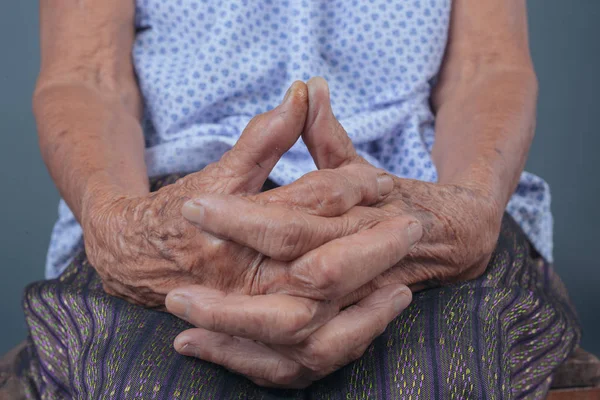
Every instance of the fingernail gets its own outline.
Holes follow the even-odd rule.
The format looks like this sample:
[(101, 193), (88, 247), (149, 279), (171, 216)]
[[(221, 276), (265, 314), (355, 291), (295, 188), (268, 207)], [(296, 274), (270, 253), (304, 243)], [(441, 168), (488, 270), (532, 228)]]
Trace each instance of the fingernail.
[(386, 174), (385, 175), (381, 175), (377, 177), (378, 187), (380, 196), (385, 196), (389, 194), (393, 189), (394, 185), (394, 182), (392, 177)]
[(292, 84), (292, 85), (287, 91), (285, 95), (281, 104), (285, 104), (289, 99), (290, 98), (293, 91), (294, 84)]
[(314, 76), (307, 81), (307, 85), (309, 85), (309, 89), (312, 86), (324, 86), (329, 92), (329, 87), (328, 83), (323, 77), (319, 76)]
[(200, 358), (198, 356), (198, 351), (197, 347), (189, 343), (185, 343), (180, 347), (178, 351), (176, 346), (176, 351), (180, 354), (184, 356)]
[(185, 294), (179, 293), (169, 294), (166, 300), (166, 306), (169, 312), (182, 318), (187, 318), (190, 304), (189, 299)]
[(395, 295), (393, 301), (396, 312), (400, 313), (408, 307), (412, 301), (412, 293), (408, 287), (404, 287), (398, 291)]
[(177, 352), (184, 354), (186, 349), (187, 348), (189, 347), (190, 338), (183, 334), (177, 336), (174, 341), (174, 346)]
[(192, 222), (199, 224), (203, 222), (205, 210), (199, 199), (194, 199), (196, 200), (191, 200), (186, 202), (183, 206), (181, 210), (183, 217)]
[(408, 235), (411, 246), (411, 248), (413, 247), (421, 240), (423, 233), (422, 227), (420, 223), (416, 221), (413, 221), (408, 225), (407, 230)]

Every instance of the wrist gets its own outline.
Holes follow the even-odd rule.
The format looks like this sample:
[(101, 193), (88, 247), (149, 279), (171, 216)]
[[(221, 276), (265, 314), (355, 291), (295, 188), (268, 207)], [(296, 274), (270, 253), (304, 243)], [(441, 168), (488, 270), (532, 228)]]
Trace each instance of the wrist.
[(510, 179), (503, 179), (491, 166), (481, 163), (480, 165), (470, 166), (461, 170), (457, 170), (449, 171), (442, 168), (438, 168), (438, 183), (444, 185), (453, 185), (467, 189), (476, 196), (486, 200), (496, 209), (498, 213), (502, 214), (514, 190), (513, 184)]
[(133, 186), (128, 190), (112, 182), (105, 173), (101, 172), (92, 176), (88, 179), (84, 189), (81, 201), (81, 210), (80, 221), (85, 232), (85, 227), (90, 224), (86, 223), (98, 215), (108, 215), (110, 211), (117, 203), (121, 203), (127, 199), (144, 196), (149, 193), (149, 190)]

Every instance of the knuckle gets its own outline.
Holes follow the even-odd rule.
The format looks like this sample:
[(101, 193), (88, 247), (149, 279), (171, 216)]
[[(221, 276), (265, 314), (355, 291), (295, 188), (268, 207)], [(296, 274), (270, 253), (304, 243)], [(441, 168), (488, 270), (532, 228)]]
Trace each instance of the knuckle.
[(205, 315), (207, 325), (206, 329), (213, 331), (222, 331), (223, 321), (221, 317), (222, 314), (209, 305), (193, 303), (190, 311), (187, 311), (191, 314), (194, 313), (200, 316)]
[(290, 344), (296, 344), (301, 342), (306, 337), (303, 333), (304, 330), (310, 322), (312, 318), (308, 313), (295, 313), (291, 316), (289, 324), (285, 330), (285, 334), (289, 339)]
[(362, 164), (352, 163), (344, 166), (336, 170), (339, 174), (343, 176), (350, 181), (354, 181), (363, 177), (376, 178), (377, 173), (377, 169), (370, 165)]
[(309, 333), (307, 329), (314, 320), (316, 313), (316, 307), (307, 305), (300, 307), (287, 316), (288, 323), (285, 328), (283, 333), (282, 340), (287, 345), (295, 345), (301, 343), (308, 337)]
[(330, 200), (326, 194), (327, 185), (326, 180), (325, 174), (320, 174), (318, 178), (306, 180), (306, 184), (312, 196), (312, 199), (315, 207), (319, 209), (327, 209), (327, 205), (326, 201)]
[(347, 184), (347, 180), (343, 175), (331, 170), (321, 170), (307, 174), (305, 183), (312, 198), (312, 202), (315, 208), (319, 210), (321, 215), (336, 215), (347, 210), (349, 202)]
[(261, 205), (289, 205), (294, 203), (291, 203), (292, 197), (289, 192), (285, 191), (285, 189), (289, 189), (289, 187), (280, 187), (274, 190), (270, 190), (265, 192), (260, 193), (259, 195), (249, 196), (249, 200)]
[(353, 196), (356, 192), (355, 177), (346, 173), (336, 170), (330, 172), (328, 179), (329, 193), (332, 199), (337, 199), (340, 201), (345, 201), (349, 196)]
[(185, 193), (194, 193), (199, 191), (199, 186), (201, 185), (199, 181), (201, 181), (201, 174), (199, 173), (189, 175), (185, 176), (179, 179), (175, 182), (174, 187), (179, 189)]
[(344, 167), (345, 171), (345, 175), (350, 182), (357, 198), (363, 203), (369, 204), (378, 201), (380, 198), (380, 189), (378, 180), (381, 174), (389, 175), (387, 171), (377, 168), (376, 168), (369, 164), (351, 164)]
[(315, 257), (313, 265), (314, 270), (312, 278), (312, 284), (314, 288), (328, 298), (335, 295), (335, 290), (338, 284), (343, 277), (343, 272), (340, 264), (331, 259), (329, 256), (319, 255)]
[(327, 209), (331, 210), (331, 212), (343, 212), (347, 210), (352, 205), (349, 197), (344, 189), (340, 185), (332, 182), (332, 184), (324, 197), (325, 201), (324, 203)]

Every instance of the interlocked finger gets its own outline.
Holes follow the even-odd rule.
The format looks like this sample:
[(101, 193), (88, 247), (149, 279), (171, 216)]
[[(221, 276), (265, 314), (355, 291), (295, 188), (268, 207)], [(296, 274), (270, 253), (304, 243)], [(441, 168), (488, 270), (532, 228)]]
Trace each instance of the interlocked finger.
[(277, 204), (293, 210), (297, 210), (314, 215), (325, 216), (339, 216), (357, 205), (368, 206), (383, 200), (394, 189), (394, 179), (384, 171), (367, 164), (350, 164), (337, 169), (316, 171), (305, 175), (293, 183), (260, 194), (255, 196), (256, 201), (262, 204)]
[(227, 333), (231, 335), (240, 336), (268, 343), (293, 344), (299, 343), (336, 315), (339, 309), (333, 302), (318, 302), (310, 299), (277, 294), (251, 296), (224, 292), (200, 286), (195, 285), (176, 289), (170, 292), (166, 300), (167, 309), (172, 313), (198, 327), (213, 331)]

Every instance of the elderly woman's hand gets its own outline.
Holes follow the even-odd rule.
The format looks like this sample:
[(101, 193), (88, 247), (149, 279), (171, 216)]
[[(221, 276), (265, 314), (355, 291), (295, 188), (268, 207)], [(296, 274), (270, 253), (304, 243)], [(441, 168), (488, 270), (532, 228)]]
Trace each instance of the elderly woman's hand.
[[(340, 221), (321, 217), (341, 214), (356, 204), (369, 204), (379, 201), (393, 189), (390, 178), (379, 179), (383, 172), (363, 166), (351, 166), (328, 173), (310, 174), (292, 185), (261, 194), (257, 194), (281, 155), (295, 143), (303, 129), (307, 112), (306, 84), (300, 82), (291, 87), (285, 102), (277, 108), (252, 120), (235, 147), (218, 162), (197, 173), (189, 175), (155, 193), (139, 198), (105, 198), (101, 195), (95, 196), (84, 208), (83, 228), (87, 255), (101, 277), (107, 292), (146, 306), (162, 306), (166, 295), (171, 289), (185, 285), (198, 284), (230, 292), (257, 294), (273, 286), (283, 288), (290, 286), (322, 287), (332, 278), (316, 268), (320, 265), (315, 260), (332, 258), (333, 247), (310, 251), (323, 244), (350, 233)], [(198, 219), (202, 210), (192, 200), (205, 193), (228, 194), (237, 199), (243, 196), (248, 201), (264, 204), (289, 202), (288, 209), (263, 227), (262, 233), (285, 220), (288, 215), (294, 215), (312, 227), (321, 220), (326, 221), (313, 229), (303, 229), (306, 224), (290, 227), (279, 241), (270, 242), (263, 238), (265, 254), (204, 232), (183, 218), (182, 213), (189, 218)], [(409, 250), (409, 241), (379, 243), (376, 236), (364, 239), (399, 254), (399, 259)], [(233, 229), (240, 233), (260, 236), (261, 230), (249, 232), (235, 220), (254, 217), (241, 215), (245, 211), (232, 209)], [(386, 260), (381, 260), (379, 273), (391, 266)], [(356, 259), (370, 260), (373, 254), (361, 253)], [(349, 285), (359, 285), (367, 281), (357, 275), (357, 281)]]
[[(253, 296), (230, 294), (197, 286), (175, 291), (166, 299), (169, 310), (192, 324), (203, 327), (186, 330), (175, 339), (175, 349), (182, 354), (210, 361), (246, 376), (259, 385), (288, 388), (303, 388), (320, 379), (360, 357), (371, 343), (411, 303), (412, 295), (408, 287), (400, 284), (391, 284), (376, 290), (355, 304), (341, 310), (329, 321), (308, 335), (283, 334), (287, 332), (293, 333), (290, 327), (295, 326), (301, 328), (298, 317), (307, 306), (314, 310), (314, 303), (300, 297), (278, 294)], [(186, 306), (176, 298), (182, 294), (189, 300)], [(272, 337), (278, 337), (278, 343), (272, 343)], [(288, 344), (279, 344), (283, 337)]]
[[(394, 189), (390, 195), (370, 208), (356, 207), (346, 213), (349, 226), (375, 226), (400, 216), (409, 216), (418, 220), (423, 228), (423, 237), (407, 256), (394, 267), (379, 276), (362, 289), (367, 292), (390, 283), (401, 283), (420, 287), (478, 278), (484, 271), (496, 246), (504, 209), (503, 201), (493, 197), (491, 188), (468, 181), (431, 183), (394, 177)], [(355, 164), (369, 164), (357, 155), (352, 144), (343, 128), (332, 113), (327, 85), (323, 79), (317, 78), (309, 82), (309, 112), (306, 131), (303, 136), (310, 149), (317, 149), (311, 153), (319, 168), (337, 168)], [(354, 299), (363, 298), (362, 293)], [(321, 132), (331, 132), (322, 136)], [(349, 304), (353, 303), (352, 299), (348, 299)]]
[[(183, 332), (176, 340), (175, 348), (183, 354), (195, 356), (217, 363), (247, 376), (258, 384), (271, 386), (302, 387), (361, 356), (367, 346), (408, 303), (394, 309), (394, 301), (387, 291), (400, 290), (403, 283), (417, 288), (475, 278), (483, 273), (495, 247), (503, 210), (483, 187), (477, 187), (467, 182), (459, 185), (422, 182), (396, 178), (393, 193), (371, 207), (354, 207), (342, 216), (349, 231), (368, 232), (383, 225), (391, 226), (387, 233), (393, 238), (401, 229), (394, 231), (394, 221), (400, 218), (415, 218), (423, 228), (423, 237), (407, 256), (352, 293), (336, 292), (335, 302), (341, 313), (303, 340), (300, 336), (286, 345), (269, 340), (283, 335), (282, 329), (289, 333), (290, 317), (305, 305), (297, 297), (306, 295), (303, 287), (290, 287), (282, 294), (277, 287), (267, 288), (266, 292), (275, 294), (256, 297), (232, 296), (198, 287), (178, 289), (169, 294), (169, 299), (187, 292), (188, 306), (182, 309), (179, 304), (166, 302), (170, 309), (199, 328)], [(368, 165), (356, 153), (346, 133), (331, 112), (327, 86), (321, 78), (309, 82), (309, 111), (304, 138), (319, 168), (346, 168), (350, 165)], [(263, 249), (263, 242), (244, 233), (226, 228), (231, 223), (229, 214), (234, 208), (253, 217), (239, 219), (239, 225), (257, 228), (255, 221), (270, 221), (276, 213), (274, 205), (262, 205), (238, 199), (230, 203), (222, 197), (203, 196), (200, 200), (204, 207), (203, 219), (195, 221), (205, 230), (258, 249)], [(352, 278), (343, 266), (352, 263), (358, 248), (365, 250), (378, 244), (356, 241), (345, 249), (340, 247), (337, 257), (340, 268), (335, 274), (340, 280)], [(290, 215), (289, 226), (267, 222), (272, 229), (261, 232), (261, 237), (281, 237), (299, 223)], [(362, 269), (370, 270), (373, 264), (368, 260)], [(318, 290), (312, 297), (320, 298)], [(346, 310), (342, 307), (357, 303)], [(390, 254), (390, 261), (398, 255)], [(379, 249), (384, 258), (385, 250)]]
[[(388, 196), (368, 207), (359, 206), (351, 207), (344, 215), (326, 220), (342, 220), (347, 232), (368, 232), (374, 228), (391, 225), (393, 233), (394, 221), (403, 220), (420, 221), (415, 227), (423, 230), (422, 238), (406, 257), (362, 288), (369, 291), (390, 283), (400, 283), (410, 285), (424, 283), (445, 283), (476, 278), (483, 273), (497, 242), (503, 212), (503, 208), (487, 188), (468, 182), (450, 184), (425, 182), (394, 177), (394, 188)], [(289, 236), (289, 232), (295, 232), (294, 237), (303, 236), (298, 228), (311, 229), (311, 223), (323, 223), (323, 219), (303, 221), (302, 214), (289, 214), (286, 220), (277, 219), (286, 207), (275, 199), (268, 204), (264, 204), (239, 197), (205, 194), (196, 199), (202, 206), (202, 218), (189, 217), (203, 230), (265, 252), (269, 252), (268, 244)], [(360, 165), (378, 171), (357, 154), (347, 134), (332, 113), (326, 82), (319, 77), (309, 81), (309, 111), (303, 137), (321, 173)], [(342, 260), (351, 261), (352, 249), (341, 249), (338, 257)], [(232, 215), (233, 210), (242, 211), (235, 219), (237, 229), (231, 229), (233, 220)], [(355, 243), (363, 248), (367, 243)], [(261, 232), (257, 236), (248, 232)]]

